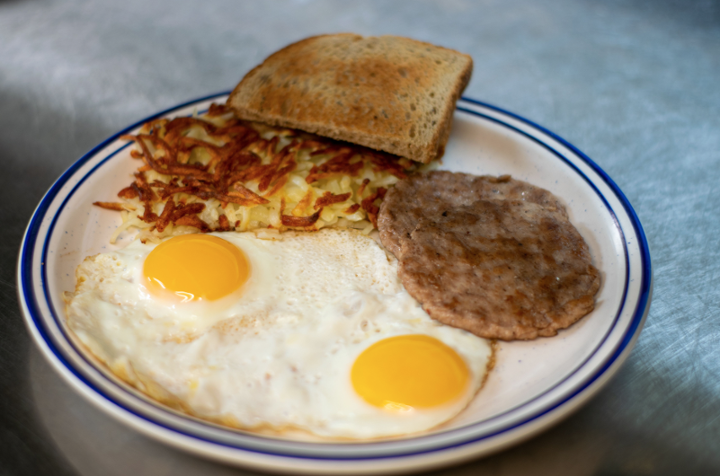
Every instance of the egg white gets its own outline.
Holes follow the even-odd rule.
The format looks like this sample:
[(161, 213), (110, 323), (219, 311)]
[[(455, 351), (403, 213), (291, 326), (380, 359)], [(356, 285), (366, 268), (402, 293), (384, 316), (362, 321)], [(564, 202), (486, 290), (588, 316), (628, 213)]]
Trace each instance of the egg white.
[[(238, 246), (250, 261), (251, 277), (239, 291), (215, 302), (174, 303), (157, 299), (144, 289), (142, 270), (144, 259), (156, 245), (134, 242), (124, 249), (87, 258), (77, 269), (77, 291), (67, 297), (67, 326), (88, 349), (119, 376), (155, 398), (183, 409), (190, 414), (243, 429), (280, 431), (301, 430), (323, 437), (370, 438), (407, 434), (427, 430), (453, 417), (467, 405), (481, 385), (492, 353), (489, 342), (465, 331), (445, 326), (431, 319), (404, 289), (397, 276), (397, 262), (372, 239), (351, 230), (326, 229), (316, 233), (285, 233), (280, 241), (262, 240), (251, 233), (222, 233), (216, 235)], [(456, 351), (469, 367), (471, 382), (463, 396), (449, 404), (428, 410), (390, 411), (370, 405), (354, 392), (349, 373), (357, 356), (378, 340), (405, 334), (422, 334), (435, 337)]]

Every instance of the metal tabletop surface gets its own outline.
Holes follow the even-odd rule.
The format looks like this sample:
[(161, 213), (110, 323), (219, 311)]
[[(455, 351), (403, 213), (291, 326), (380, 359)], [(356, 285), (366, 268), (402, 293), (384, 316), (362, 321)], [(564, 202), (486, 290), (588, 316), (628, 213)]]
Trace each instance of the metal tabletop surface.
[(0, 382), (0, 475), (237, 475), (254, 473), (193, 457), (155, 442), (114, 421), (81, 398), (50, 367), (31, 340), (23, 322), (16, 297), (15, 270), (20, 238), (36, 204), (56, 178), (94, 145), (133, 122), (181, 102), (232, 88), (248, 70), (281, 46), (313, 34), (347, 31), (368, 35), (397, 34), (443, 45), (472, 55), (476, 64), (466, 95), (519, 114), (565, 137), (599, 164), (620, 186), (637, 212), (649, 240), (654, 270), (654, 300), (644, 329), (625, 366), (596, 397), (577, 412), (541, 435), (489, 457), (432, 473), (447, 475), (631, 475), (720, 474), (720, 285), (720, 144), (720, 1), (680, 1), (460, 0), (405, 2), (304, 0), (279, 2), (162, 0), (158, 1), (4, 0), (0, 2), (0, 274)]

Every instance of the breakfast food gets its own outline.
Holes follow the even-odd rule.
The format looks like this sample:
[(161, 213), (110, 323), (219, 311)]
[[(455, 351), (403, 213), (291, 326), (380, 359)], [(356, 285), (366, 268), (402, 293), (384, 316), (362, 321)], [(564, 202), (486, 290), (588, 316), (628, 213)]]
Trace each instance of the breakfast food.
[(154, 120), (144, 125), (139, 134), (122, 136), (134, 142), (133, 157), (142, 160), (131, 184), (118, 192), (119, 201), (97, 201), (95, 205), (121, 212), (123, 222), (112, 237), (111, 242), (126, 229), (139, 229), (141, 240), (161, 238), (189, 232), (268, 230), (282, 231), (288, 229), (316, 230), (328, 226), (355, 228), (370, 232), (374, 227), (379, 202), (388, 187), (419, 167), (408, 160), (349, 144), (341, 143), (296, 131), (240, 121), (225, 106), (213, 104), (207, 113), (199, 116)]
[(292, 44), (276, 52), (247, 74), (233, 91), (227, 103), (243, 119), (298, 129), (380, 150), (427, 164), (442, 155), (449, 136), (455, 104), (468, 83), (472, 72), (472, 60), (470, 56), (448, 49), (406, 38), (392, 36), (364, 37), (353, 34), (335, 34), (311, 37)]
[(123, 249), (89, 257), (77, 268), (77, 290), (66, 295), (67, 324), (82, 346), (119, 377), (159, 401), (190, 414), (236, 428), (287, 436), (297, 431), (330, 438), (373, 438), (425, 431), (453, 417), (468, 404), (482, 384), (492, 353), (490, 343), (469, 333), (433, 321), (405, 291), (397, 278), (397, 263), (372, 239), (355, 230), (326, 229), (311, 233), (286, 231), (278, 240), (261, 240), (253, 233), (216, 233), (183, 235), (163, 240), (160, 245), (136, 240)]
[[(468, 406), (492, 364), (492, 344), (460, 329), (448, 327), (430, 318), (397, 280), (397, 262), (366, 234), (376, 228), (379, 204), (390, 187), (444, 152), (455, 102), (468, 81), (472, 62), (466, 55), (399, 37), (361, 38), (354, 35), (333, 35), (303, 41), (270, 57), (281, 57), (302, 43), (307, 54), (324, 50), (323, 68), (342, 49), (352, 53), (353, 67), (363, 64), (367, 77), (346, 78), (352, 68), (338, 71), (345, 78), (365, 83), (366, 89), (352, 90), (351, 84), (315, 84), (330, 95), (368, 93), (363, 97), (378, 104), (335, 104), (347, 120), (342, 127), (330, 109), (317, 110), (332, 130), (292, 123), (307, 132), (286, 128), (291, 123), (240, 112), (237, 117), (229, 107), (213, 104), (205, 115), (154, 120), (122, 139), (135, 142), (131, 155), (142, 160), (132, 183), (118, 193), (119, 201), (99, 201), (94, 205), (121, 212), (123, 222), (110, 241), (126, 230), (138, 229), (137, 240), (121, 250), (89, 257), (77, 269), (76, 292), (66, 294), (67, 325), (87, 352), (117, 376), (158, 401), (205, 420), (274, 435), (305, 432), (316, 436), (359, 439), (402, 435), (427, 430), (447, 421)], [(237, 113), (244, 79), (227, 102)], [(318, 132), (353, 144), (309, 134)], [(349, 136), (347, 126), (356, 120), (358, 126)], [(397, 74), (385, 70), (391, 60)]]
[(506, 176), (494, 177), (436, 171), (425, 174), (418, 174), (400, 182), (388, 192), (381, 206), (378, 220), (381, 242), (400, 260), (399, 275), (409, 293), (418, 300), (432, 317), (446, 324), (467, 330), (481, 337), (514, 340), (556, 335), (558, 330), (569, 326), (594, 309), (594, 297), (600, 285), (599, 271), (592, 265), (588, 248), (581, 235), (569, 221), (565, 208), (550, 192)]
[[(427, 171), (429, 162), (444, 153), (456, 101), (470, 78), (472, 59), (454, 51), (403, 38), (340, 34), (309, 38), (282, 49), (252, 71), (236, 87), (225, 106), (213, 104), (205, 114), (148, 122), (138, 134), (122, 137), (136, 144), (130, 155), (142, 160), (131, 184), (118, 193), (120, 201), (94, 202), (99, 207), (120, 211), (123, 222), (111, 239), (134, 227), (138, 239), (125, 248), (86, 258), (76, 271), (76, 290), (65, 295), (68, 328), (88, 354), (123, 380), (154, 399), (193, 416), (235, 428), (285, 437), (310, 434), (322, 438), (364, 439), (405, 435), (430, 430), (459, 414), (480, 389), (493, 362), (493, 345), (486, 338), (512, 340), (554, 335), (592, 310), (600, 279), (581, 236), (571, 224), (562, 204), (550, 192), (513, 179)], [(368, 235), (375, 228), (395, 259)]]

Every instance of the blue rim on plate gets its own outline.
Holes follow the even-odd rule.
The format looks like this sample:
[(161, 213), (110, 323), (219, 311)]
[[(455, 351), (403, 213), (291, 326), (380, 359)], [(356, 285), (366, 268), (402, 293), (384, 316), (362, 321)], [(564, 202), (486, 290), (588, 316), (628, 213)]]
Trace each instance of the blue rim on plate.
[[(226, 96), (227, 91), (187, 102), (153, 115), (126, 128), (98, 145), (76, 162), (52, 185), (34, 212), (23, 239), (18, 264), (18, 293), (28, 327), (49, 360), (75, 386), (79, 385), (95, 397), (99, 397), (114, 406), (141, 427), (148, 424), (161, 432), (168, 432), (165, 441), (178, 437), (229, 449), (271, 456), (305, 460), (349, 463), (371, 460), (397, 459), (446, 452), (463, 447), (477, 447), (477, 454), (484, 453), (479, 445), (497, 439), (496, 444), (486, 446), (498, 449), (512, 443), (515, 431), (526, 427), (523, 438), (535, 433), (560, 417), (558, 409), (572, 403), (576, 407), (594, 393), (627, 356), (641, 328), (648, 311), (652, 287), (652, 272), (648, 244), (640, 222), (625, 195), (602, 169), (574, 146), (550, 131), (522, 117), (485, 103), (464, 97), (457, 107), (458, 111), (491, 121), (537, 143), (570, 166), (594, 191), (608, 209), (623, 240), (627, 275), (631, 271), (624, 232), (612, 207), (591, 179), (549, 142), (554, 141), (571, 152), (595, 173), (616, 198), (628, 218), (636, 239), (635, 246), (639, 254), (641, 281), (634, 299), (636, 303), (632, 316), (616, 346), (602, 364), (571, 389), (520, 420), (491, 431), (472, 435), (472, 425), (442, 432), (439, 439), (437, 434), (413, 437), (410, 446), (403, 440), (348, 444), (281, 441), (267, 437), (247, 434), (197, 421), (186, 424), (187, 417), (182, 417), (171, 410), (143, 401), (143, 405), (128, 403), (128, 399), (139, 398), (126, 392), (128, 398), (118, 398), (117, 393), (111, 394), (97, 382), (97, 375), (89, 376), (84, 369), (77, 368), (47, 328), (47, 320), (51, 320), (61, 329), (60, 317), (47, 293), (47, 247), (59, 213), (52, 217), (46, 216), (51, 204), (58, 199), (58, 194), (88, 161), (119, 138), (147, 122), (190, 106)], [(111, 153), (78, 180), (71, 191), (62, 200), (61, 210), (79, 186), (98, 168), (128, 145)], [(568, 377), (532, 400), (481, 423), (486, 423), (538, 400), (568, 379), (592, 358), (594, 351)], [(623, 297), (614, 322), (596, 348), (601, 347), (610, 333), (614, 330), (626, 304), (630, 278), (626, 276)], [(34, 290), (37, 284), (32, 274), (39, 268), (42, 279), (42, 295)], [(52, 220), (45, 236), (39, 234), (41, 225), (48, 220)], [(40, 300), (45, 302), (52, 315), (48, 316), (41, 311)], [(39, 245), (42, 250), (39, 263), (36, 253)], [(75, 349), (80, 357), (92, 366), (82, 353)], [(105, 376), (106, 385), (117, 385)], [(523, 128), (532, 130), (533, 134), (526, 132)], [(208, 431), (197, 431), (204, 426)]]

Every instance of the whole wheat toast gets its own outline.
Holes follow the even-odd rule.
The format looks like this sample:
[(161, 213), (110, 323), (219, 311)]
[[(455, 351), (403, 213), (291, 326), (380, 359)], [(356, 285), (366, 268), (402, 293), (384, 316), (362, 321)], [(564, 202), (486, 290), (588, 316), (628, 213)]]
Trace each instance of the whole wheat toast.
[(406, 38), (392, 36), (366, 37), (346, 33), (311, 37), (292, 44), (274, 53), (247, 74), (232, 92), (227, 103), (243, 119), (298, 129), (380, 150), (425, 163), (442, 156), (450, 131), (455, 103), (468, 83), (472, 72), (472, 60), (470, 56), (448, 49)]

